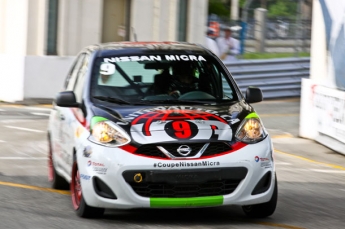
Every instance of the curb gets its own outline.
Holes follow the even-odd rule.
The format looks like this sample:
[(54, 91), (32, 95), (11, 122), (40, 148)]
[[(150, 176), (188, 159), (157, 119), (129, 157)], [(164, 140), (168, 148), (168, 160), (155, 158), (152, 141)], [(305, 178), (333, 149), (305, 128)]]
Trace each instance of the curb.
[(53, 99), (46, 99), (39, 98), (35, 99), (25, 99), (21, 101), (9, 102), (4, 101), (0, 101), (0, 106), (43, 106), (52, 107), (52, 105)]

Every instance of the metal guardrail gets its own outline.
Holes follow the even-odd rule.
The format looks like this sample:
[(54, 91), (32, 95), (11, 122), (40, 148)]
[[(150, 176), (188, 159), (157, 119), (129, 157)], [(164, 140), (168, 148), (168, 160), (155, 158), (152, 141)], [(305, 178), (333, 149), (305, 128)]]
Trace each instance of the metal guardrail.
[(301, 78), (309, 78), (310, 58), (278, 58), (280, 59), (260, 60), (240, 60), (233, 62), (224, 63), (227, 67), (239, 86), (241, 92), (245, 94), (247, 87), (252, 86), (258, 87), (262, 90), (264, 99), (269, 98), (300, 97), (301, 93)]

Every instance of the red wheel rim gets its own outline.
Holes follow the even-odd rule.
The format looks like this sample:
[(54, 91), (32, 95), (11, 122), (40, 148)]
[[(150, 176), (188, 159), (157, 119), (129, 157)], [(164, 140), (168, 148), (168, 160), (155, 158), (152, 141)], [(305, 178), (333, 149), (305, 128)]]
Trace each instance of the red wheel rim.
[(50, 141), (48, 143), (48, 151), (49, 149), (48, 156), (48, 179), (49, 181), (53, 181), (54, 177), (53, 165), (52, 154), (52, 149)]
[(72, 174), (71, 189), (72, 201), (74, 208), (75, 209), (77, 210), (79, 208), (82, 197), (82, 193), (80, 181), (80, 176), (78, 168), (76, 161), (73, 165)]

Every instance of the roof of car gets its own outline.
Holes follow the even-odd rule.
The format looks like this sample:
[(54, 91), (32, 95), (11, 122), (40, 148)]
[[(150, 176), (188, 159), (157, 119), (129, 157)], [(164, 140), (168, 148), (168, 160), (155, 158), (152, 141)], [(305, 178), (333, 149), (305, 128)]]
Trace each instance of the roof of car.
[(151, 50), (179, 50), (202, 51), (206, 51), (206, 50), (203, 46), (196, 44), (184, 42), (135, 42), (126, 41), (122, 42), (118, 42), (102, 43), (94, 45), (87, 46), (85, 50), (92, 51), (98, 51), (115, 50), (134, 49), (132, 48)]

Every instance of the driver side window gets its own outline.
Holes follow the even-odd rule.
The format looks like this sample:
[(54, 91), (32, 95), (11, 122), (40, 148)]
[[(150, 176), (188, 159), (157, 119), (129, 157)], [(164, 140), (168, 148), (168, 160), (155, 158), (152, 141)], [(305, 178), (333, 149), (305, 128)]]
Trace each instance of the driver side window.
[(83, 88), (84, 90), (85, 80), (85, 76), (88, 69), (89, 60), (89, 56), (85, 54), (80, 68), (77, 74), (77, 80), (74, 88), (74, 92), (76, 97), (77, 102), (81, 103), (82, 102)]
[(78, 73), (83, 61), (85, 55), (84, 54), (80, 54), (77, 58), (66, 79), (65, 84), (65, 90), (67, 91), (71, 91), (73, 90), (77, 79)]

